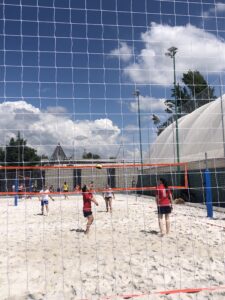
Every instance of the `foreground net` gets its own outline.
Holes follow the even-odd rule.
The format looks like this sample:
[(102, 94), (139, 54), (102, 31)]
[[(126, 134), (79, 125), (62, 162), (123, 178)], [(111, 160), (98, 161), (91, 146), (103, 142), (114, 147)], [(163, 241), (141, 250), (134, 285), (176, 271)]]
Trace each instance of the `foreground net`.
[[(47, 299), (51, 300), (72, 299), (164, 299), (223, 300), (225, 296), (224, 240), (225, 170), (224, 91), (225, 41), (224, 2), (214, 0), (3, 0), (0, 4), (0, 247), (0, 299)], [(162, 177), (166, 179), (174, 197), (173, 210), (170, 215), (171, 229), (169, 233), (162, 236), (158, 226), (159, 216), (155, 200), (157, 180)], [(83, 214), (83, 196), (80, 189), (85, 184), (89, 184), (99, 206), (92, 205), (93, 221), (89, 235), (84, 234), (87, 221)], [(41, 190), (46, 184), (49, 189), (48, 215), (42, 215)], [(112, 200), (112, 213), (106, 212), (106, 203), (103, 197), (106, 185), (110, 186), (115, 196)], [(214, 220), (205, 209), (208, 199), (218, 208), (214, 213)]]

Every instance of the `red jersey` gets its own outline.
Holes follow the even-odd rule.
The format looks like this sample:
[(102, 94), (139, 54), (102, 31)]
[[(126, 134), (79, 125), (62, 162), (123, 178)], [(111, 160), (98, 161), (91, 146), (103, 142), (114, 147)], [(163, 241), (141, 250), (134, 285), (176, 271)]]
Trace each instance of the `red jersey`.
[(91, 199), (93, 198), (93, 194), (89, 192), (85, 192), (84, 194), (83, 192), (83, 211), (91, 211)]
[(171, 192), (170, 190), (165, 188), (166, 187), (162, 184), (161, 184), (157, 186), (157, 202), (158, 206), (170, 206), (171, 204), (170, 198)]

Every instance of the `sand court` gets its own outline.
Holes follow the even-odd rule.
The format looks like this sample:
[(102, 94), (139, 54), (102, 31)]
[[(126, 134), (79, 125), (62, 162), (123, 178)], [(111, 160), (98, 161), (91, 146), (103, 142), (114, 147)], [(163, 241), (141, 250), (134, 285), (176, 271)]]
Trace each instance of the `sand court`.
[(70, 196), (68, 201), (56, 196), (56, 201), (50, 201), (50, 216), (41, 216), (39, 198), (23, 199), (15, 208), (13, 198), (1, 198), (0, 215), (0, 299), (122, 299), (128, 295), (141, 299), (224, 299), (225, 295), (223, 288), (212, 291), (207, 290), (196, 293), (177, 293), (169, 295), (161, 295), (156, 293), (161, 291), (200, 288), (221, 287), (225, 285), (224, 249), (225, 231), (225, 218), (223, 212), (215, 212), (215, 220), (206, 219), (206, 210), (185, 205), (175, 205), (171, 218), (171, 232), (168, 236), (160, 237), (154, 198), (123, 194), (116, 194), (116, 198), (113, 202), (113, 214), (105, 213), (105, 201), (100, 195), (96, 196), (100, 205), (93, 208), (95, 220), (88, 236), (84, 236), (86, 221), (82, 214), (82, 196)]

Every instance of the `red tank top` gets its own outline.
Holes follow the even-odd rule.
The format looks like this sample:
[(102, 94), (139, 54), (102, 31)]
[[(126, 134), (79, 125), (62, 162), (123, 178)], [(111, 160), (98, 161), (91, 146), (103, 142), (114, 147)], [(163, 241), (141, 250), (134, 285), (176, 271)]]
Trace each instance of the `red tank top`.
[(171, 203), (170, 198), (171, 192), (170, 190), (165, 188), (163, 184), (160, 184), (157, 188), (158, 204), (158, 206), (169, 206)]
[(93, 196), (92, 193), (85, 192), (84, 194), (83, 192), (83, 211), (91, 211), (91, 200)]

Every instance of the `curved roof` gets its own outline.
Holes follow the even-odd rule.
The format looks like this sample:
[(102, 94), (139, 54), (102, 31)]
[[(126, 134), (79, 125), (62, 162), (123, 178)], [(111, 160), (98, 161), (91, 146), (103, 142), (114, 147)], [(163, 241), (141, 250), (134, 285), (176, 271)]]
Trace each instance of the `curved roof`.
[[(208, 158), (219, 158), (224, 157), (224, 143), (222, 121), (222, 117), (225, 125), (224, 115), (225, 117), (225, 95), (223, 95), (222, 100), (219, 98), (197, 109), (191, 113), (179, 119), (178, 124), (179, 142), (180, 162), (196, 161), (205, 159), (205, 152)], [(151, 147), (150, 156), (151, 163), (170, 162), (177, 162), (176, 145), (176, 133), (175, 122), (169, 126), (159, 135), (154, 143)]]

